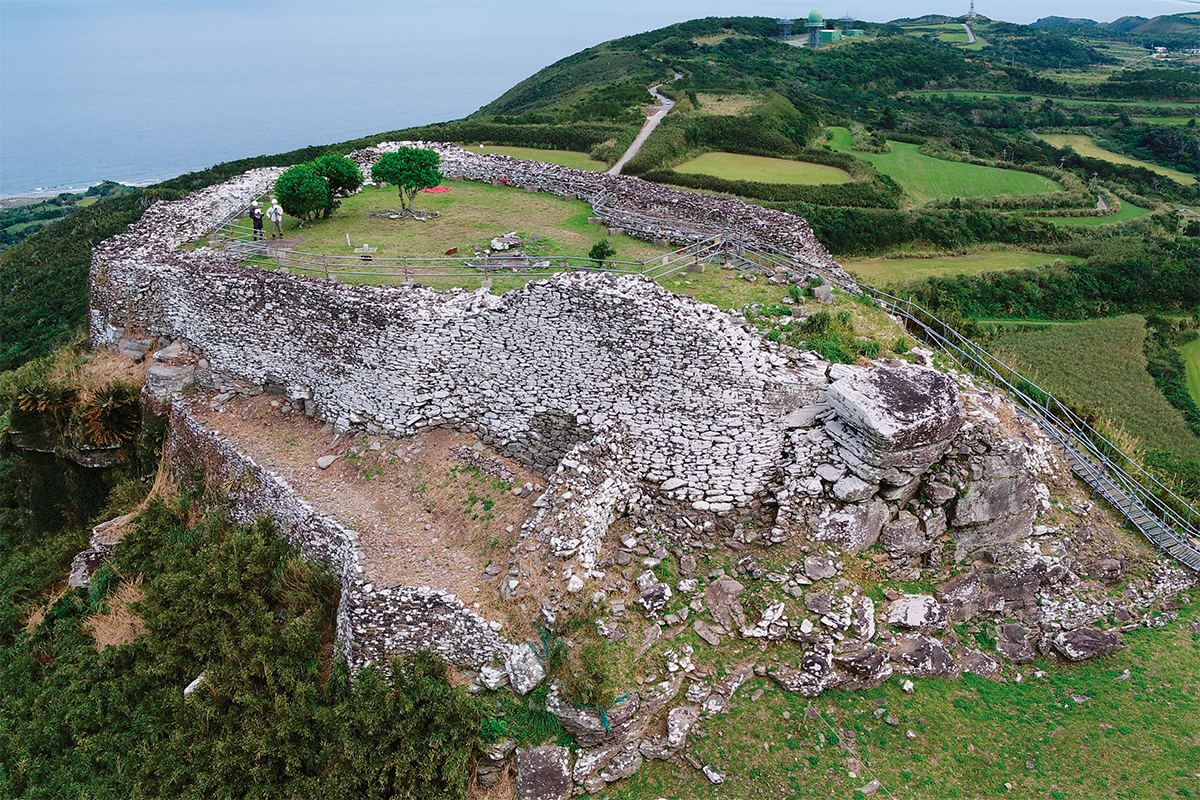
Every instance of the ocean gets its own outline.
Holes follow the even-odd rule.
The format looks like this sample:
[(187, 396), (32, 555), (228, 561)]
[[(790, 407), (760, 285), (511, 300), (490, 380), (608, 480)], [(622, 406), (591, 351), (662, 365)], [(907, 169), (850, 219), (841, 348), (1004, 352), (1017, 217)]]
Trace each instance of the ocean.
[[(614, 0), (600, 3), (565, 0), (444, 0), (433, 2), (389, 0), (0, 0), (0, 196), (47, 194), (79, 189), (106, 179), (142, 185), (224, 161), (350, 139), (414, 125), (462, 118), (546, 65), (598, 42), (692, 18), (719, 15), (805, 16), (794, 0)], [(1050, 14), (1110, 19), (1126, 14), (1180, 13), (1196, 6), (1179, 0), (1064, 0), (1049, 7), (1031, 0), (1015, 0), (990, 14), (1023, 23)], [(843, 2), (825, 13), (877, 20), (931, 13), (962, 14), (970, 0), (872, 0)], [(977, 0), (977, 11), (988, 14), (987, 0)]]

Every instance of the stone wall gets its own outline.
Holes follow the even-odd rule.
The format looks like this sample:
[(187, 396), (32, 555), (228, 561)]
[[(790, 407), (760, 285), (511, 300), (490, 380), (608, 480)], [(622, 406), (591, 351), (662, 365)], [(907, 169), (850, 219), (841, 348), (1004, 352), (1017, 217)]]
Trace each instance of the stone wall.
[(193, 418), (186, 400), (177, 397), (171, 408), (171, 431), (166, 446), (166, 461), (176, 470), (193, 471), (200, 467), (210, 484), (221, 486), (229, 494), (231, 519), (238, 524), (249, 524), (268, 514), (282, 537), (306, 558), (329, 566), (342, 587), (336, 626), (338, 644), (353, 670), (372, 663), (383, 663), (395, 653), (426, 649), (438, 652), (450, 662), (478, 668), (506, 658), (511, 648), (487, 621), (467, 608), (454, 595), (429, 587), (378, 587), (360, 580), (361, 567), (356, 534), (331, 518), (319, 515), (283, 479), (234, 447), (218, 433)]

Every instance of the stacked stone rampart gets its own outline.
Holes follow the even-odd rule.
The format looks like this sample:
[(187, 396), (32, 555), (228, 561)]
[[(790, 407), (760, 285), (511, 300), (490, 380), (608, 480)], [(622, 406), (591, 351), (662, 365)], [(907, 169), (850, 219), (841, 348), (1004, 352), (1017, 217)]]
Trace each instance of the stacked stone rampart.
[(467, 608), (455, 595), (427, 586), (377, 587), (360, 579), (363, 569), (356, 534), (333, 519), (318, 514), (284, 479), (238, 450), (216, 430), (207, 427), (193, 416), (186, 400), (179, 398), (172, 404), (170, 436), (165, 446), (167, 462), (178, 471), (202, 470), (206, 478), (228, 492), (230, 517), (237, 524), (251, 524), (260, 517), (269, 517), (285, 540), (307, 559), (329, 566), (342, 588), (336, 625), (338, 643), (353, 670), (372, 663), (384, 664), (395, 653), (427, 649), (441, 654), (450, 662), (478, 667), (506, 658), (511, 648), (487, 621)]

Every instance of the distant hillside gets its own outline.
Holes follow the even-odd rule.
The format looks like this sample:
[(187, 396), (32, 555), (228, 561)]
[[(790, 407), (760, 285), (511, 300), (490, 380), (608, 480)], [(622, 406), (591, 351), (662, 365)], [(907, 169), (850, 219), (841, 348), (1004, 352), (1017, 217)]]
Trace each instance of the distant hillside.
[(1085, 18), (1068, 18), (1057, 16), (1048, 16), (1037, 20), (1029, 25), (1030, 28), (1047, 28), (1065, 25), (1071, 25), (1094, 26), (1098, 24), (1096, 21)]

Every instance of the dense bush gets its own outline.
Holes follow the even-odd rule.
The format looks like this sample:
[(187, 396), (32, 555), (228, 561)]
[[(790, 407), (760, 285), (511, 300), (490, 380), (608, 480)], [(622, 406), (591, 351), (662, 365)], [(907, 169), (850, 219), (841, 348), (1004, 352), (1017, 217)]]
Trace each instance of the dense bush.
[(357, 165), (347, 157), (335, 154), (328, 154), (315, 159), (312, 163), (313, 170), (326, 180), (326, 197), (323, 209), (323, 216), (327, 219), (340, 205), (339, 197), (348, 195), (356, 191), (363, 185), (364, 177)]
[(907, 283), (895, 289), (937, 313), (954, 312), (966, 317), (1052, 319), (1079, 319), (1124, 313), (1191, 312), (1200, 306), (1200, 245), (1185, 240), (1151, 245), (1136, 240), (1115, 240), (1098, 242), (1085, 263), (1040, 270), (989, 272), (971, 276), (939, 277)]
[[(98, 572), (94, 591), (70, 591), (43, 608), (44, 619), (29, 631), (21, 627), (22, 610), (46, 586), (60, 578), (72, 551), (84, 545), (86, 535), (66, 533), (33, 537), (21, 533), (20, 518), (13, 522), (4, 473), (10, 462), (0, 462), (0, 721), (0, 794), (12, 797), (339, 797), (464, 798), (484, 713), (482, 704), (448, 683), (445, 664), (424, 653), (393, 663), (390, 688), (374, 670), (364, 669), (353, 684), (331, 645), (339, 592), (331, 577), (288, 550), (268, 522), (238, 528), (189, 500), (151, 503), (126, 534), (112, 566)], [(139, 615), (148, 633), (98, 651), (89, 631), (90, 617), (106, 611)], [(122, 610), (112, 593), (140, 578), (144, 599)], [(182, 688), (202, 673), (204, 681), (186, 698)]]
[(287, 214), (303, 221), (316, 218), (326, 206), (328, 181), (314, 168), (313, 163), (304, 163), (290, 167), (281, 174), (275, 183), (274, 192), (282, 208)]

